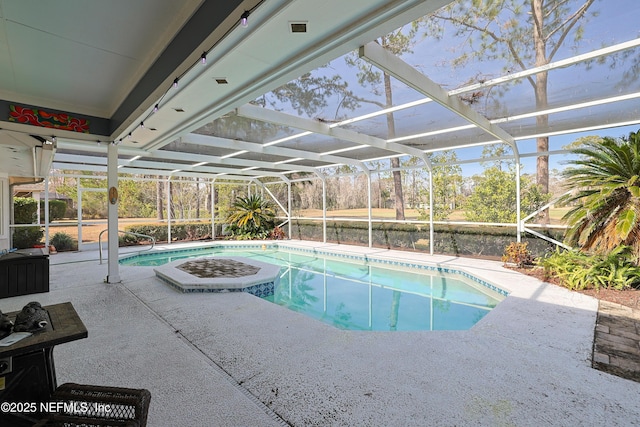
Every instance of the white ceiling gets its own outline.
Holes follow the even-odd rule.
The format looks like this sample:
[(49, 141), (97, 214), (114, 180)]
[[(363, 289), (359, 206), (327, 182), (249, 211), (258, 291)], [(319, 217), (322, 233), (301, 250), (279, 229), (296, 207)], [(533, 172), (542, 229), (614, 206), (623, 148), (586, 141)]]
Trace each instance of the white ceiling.
[[(51, 111), (64, 112), (101, 119), (107, 124), (136, 86), (141, 82), (168, 45), (205, 2), (201, 0), (108, 0), (63, 0), (52, 2), (33, 0), (0, 0), (0, 100), (25, 106), (32, 106)], [(3, 121), (0, 125), (0, 148), (13, 155), (0, 157), (0, 171), (12, 176), (28, 176), (41, 175), (33, 161), (37, 146), (42, 146), (42, 139), (67, 136), (75, 140), (108, 140), (112, 137), (102, 130), (100, 135), (57, 131)], [(190, 62), (189, 52), (184, 52), (184, 57), (175, 60)], [(42, 138), (31, 138), (27, 135), (38, 135)], [(229, 3), (241, 4), (240, 0)]]
[(111, 0), (107, 1), (67, 0), (48, 2), (36, 0), (1, 0), (0, 5), (0, 96), (11, 101), (101, 117), (110, 117), (168, 43), (191, 16), (200, 4), (200, 0)]

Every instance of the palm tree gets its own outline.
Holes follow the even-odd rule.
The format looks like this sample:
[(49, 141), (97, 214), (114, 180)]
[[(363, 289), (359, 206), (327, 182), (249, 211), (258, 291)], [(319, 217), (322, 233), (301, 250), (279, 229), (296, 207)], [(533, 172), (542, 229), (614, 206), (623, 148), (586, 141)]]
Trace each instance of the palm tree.
[(605, 137), (599, 142), (588, 141), (583, 147), (572, 150), (581, 157), (570, 162), (574, 167), (565, 169), (562, 174), (571, 189), (577, 190), (563, 199), (567, 202), (576, 203), (565, 215), (564, 219), (570, 227), (566, 236), (567, 243), (578, 246), (585, 251), (608, 253), (622, 245), (631, 247), (637, 262), (640, 258), (640, 130), (619, 139)]
[(239, 197), (234, 203), (232, 207), (231, 212), (227, 218), (227, 222), (238, 229), (242, 234), (249, 234), (249, 237), (265, 237), (261, 235), (266, 234), (274, 227), (275, 211), (271, 203), (270, 203), (259, 195), (255, 194), (247, 197)]

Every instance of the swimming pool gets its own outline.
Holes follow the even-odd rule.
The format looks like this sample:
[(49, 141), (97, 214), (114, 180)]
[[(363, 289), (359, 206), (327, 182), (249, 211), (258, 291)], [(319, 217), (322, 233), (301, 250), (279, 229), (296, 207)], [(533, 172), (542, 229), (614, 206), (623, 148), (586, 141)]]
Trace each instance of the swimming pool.
[(123, 265), (146, 266), (158, 266), (181, 259), (202, 257), (239, 256), (280, 266), (280, 273), (274, 284), (273, 293), (264, 299), (342, 329), (377, 331), (444, 330), (466, 330), (473, 326), (506, 297), (506, 292), (489, 283), (461, 271), (407, 262), (386, 260), (348, 254), (343, 255), (315, 250), (281, 247), (277, 245), (240, 245), (181, 250), (161, 251), (124, 258), (120, 261)]

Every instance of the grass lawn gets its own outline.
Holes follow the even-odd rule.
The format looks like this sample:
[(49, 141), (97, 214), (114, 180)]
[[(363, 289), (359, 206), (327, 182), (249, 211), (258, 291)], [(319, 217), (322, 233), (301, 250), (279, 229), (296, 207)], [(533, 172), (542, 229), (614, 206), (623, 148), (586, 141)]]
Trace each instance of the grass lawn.
[[(368, 216), (368, 211), (365, 207), (361, 209), (351, 209), (327, 211), (327, 219), (338, 218), (359, 218), (366, 219)], [(374, 208), (372, 211), (372, 219), (395, 219), (395, 209), (390, 209)], [(561, 218), (569, 208), (552, 208), (550, 212), (551, 225), (562, 225)], [(295, 216), (303, 216), (321, 218), (323, 212), (319, 209), (300, 210)], [(448, 220), (453, 221), (466, 221), (465, 215), (463, 210), (456, 210), (449, 215)], [(408, 220), (417, 220), (419, 215), (418, 211), (414, 209), (405, 209), (405, 218)]]
[[(97, 220), (89, 222), (90, 223), (83, 222), (82, 231), (82, 239), (83, 243), (98, 242), (99, 235), (102, 231), (107, 229), (107, 219), (102, 220)], [(56, 233), (60, 232), (65, 233), (77, 240), (78, 236), (78, 230), (77, 223), (70, 221), (57, 221), (50, 224), (49, 231), (50, 238)], [(150, 218), (148, 219), (119, 219), (119, 229), (122, 230), (129, 224), (144, 222), (154, 222), (158, 220)], [(104, 243), (107, 239), (107, 233), (105, 232), (101, 238)]]

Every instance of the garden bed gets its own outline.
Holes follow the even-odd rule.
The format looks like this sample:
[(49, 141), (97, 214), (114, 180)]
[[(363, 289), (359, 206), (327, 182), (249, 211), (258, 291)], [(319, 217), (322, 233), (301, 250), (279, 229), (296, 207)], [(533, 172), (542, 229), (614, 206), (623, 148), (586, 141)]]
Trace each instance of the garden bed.
[[(615, 303), (635, 309), (640, 309), (640, 289), (635, 289), (621, 290), (600, 288), (599, 290), (591, 289), (575, 291), (598, 299)], [(561, 286), (557, 278), (551, 277), (545, 277), (544, 269), (540, 268), (526, 268), (508, 267), (523, 274), (535, 277), (544, 282), (551, 283)]]

